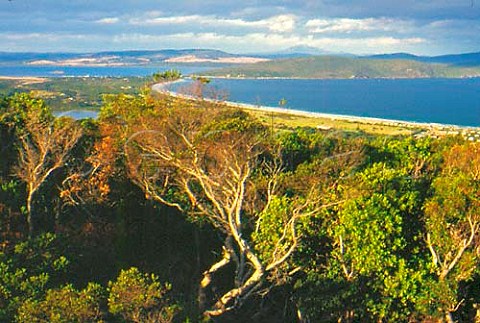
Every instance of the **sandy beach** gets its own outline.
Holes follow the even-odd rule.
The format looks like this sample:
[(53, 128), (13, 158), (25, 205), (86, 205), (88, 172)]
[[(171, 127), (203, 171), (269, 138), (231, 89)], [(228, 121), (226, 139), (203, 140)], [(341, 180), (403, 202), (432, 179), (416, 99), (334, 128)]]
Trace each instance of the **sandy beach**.
[(47, 80), (46, 78), (36, 77), (28, 77), (30, 76), (25, 77), (5, 76), (0, 76), (0, 80), (8, 80), (19, 81), (24, 84), (29, 84), (42, 83), (46, 81)]
[[(204, 98), (205, 101), (226, 104), (224, 105), (245, 109), (293, 115), (312, 118), (346, 121), (354, 123), (360, 123), (376, 125), (398, 126), (399, 127), (411, 128), (441, 131), (458, 131), (472, 129), (478, 130), (478, 127), (470, 127), (447, 124), (431, 123), (426, 123), (410, 121), (355, 116), (305, 111), (285, 108), (264, 106), (243, 103), (228, 101), (220, 101), (212, 99)], [(177, 81), (160, 83), (152, 85), (152, 90), (170, 95), (175, 97), (194, 100), (198, 99), (195, 97), (171, 91), (167, 88), (174, 83), (186, 82), (182, 79)]]

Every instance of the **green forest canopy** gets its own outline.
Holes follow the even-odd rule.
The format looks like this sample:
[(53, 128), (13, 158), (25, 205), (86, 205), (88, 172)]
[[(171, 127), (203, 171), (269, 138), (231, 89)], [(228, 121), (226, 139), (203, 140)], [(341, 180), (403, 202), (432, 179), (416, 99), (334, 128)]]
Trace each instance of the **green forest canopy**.
[(21, 93), (5, 97), (0, 102), (0, 147), (2, 154), (0, 173), (0, 321), (41, 322), (103, 321), (156, 322), (214, 320), (294, 321), (298, 319), (313, 321), (472, 321), (478, 318), (476, 310), (480, 295), (478, 288), (480, 208), (480, 145), (456, 137), (415, 139), (409, 136), (374, 136), (353, 132), (324, 131), (302, 128), (271, 132), (246, 112), (202, 101), (189, 101), (144, 93), (136, 95), (117, 94), (106, 97), (98, 120), (73, 120), (53, 117), (50, 108), (42, 101)]

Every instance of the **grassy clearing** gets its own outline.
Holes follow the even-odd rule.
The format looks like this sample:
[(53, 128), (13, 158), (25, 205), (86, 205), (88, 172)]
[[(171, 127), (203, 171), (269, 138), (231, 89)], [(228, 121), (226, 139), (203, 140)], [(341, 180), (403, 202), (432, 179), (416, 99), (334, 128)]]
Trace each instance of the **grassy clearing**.
[[(240, 109), (244, 110), (248, 112), (268, 127), (272, 127), (276, 130), (289, 130), (308, 127), (323, 130), (338, 130), (356, 132), (360, 132), (377, 135), (410, 135), (427, 130), (427, 128), (420, 125), (402, 124), (389, 121), (360, 119), (352, 117), (352, 119), (347, 119), (324, 116), (308, 115), (302, 115), (280, 111), (268, 111), (229, 102), (224, 102), (225, 108)], [(154, 95), (159, 98), (169, 97), (174, 100), (179, 100), (185, 102), (194, 102), (191, 97), (187, 97), (182, 95), (171, 95), (156, 92)], [(202, 102), (207, 105), (214, 104), (218, 104), (207, 100)]]
[(282, 113), (259, 111), (260, 110), (246, 109), (263, 123), (269, 126), (272, 126), (276, 129), (288, 129), (305, 127), (309, 127), (326, 130), (331, 129), (335, 129), (349, 131), (359, 131), (371, 134), (394, 135), (410, 135), (419, 130), (418, 128), (414, 128), (403, 126), (395, 126), (386, 124), (344, 120), (335, 119), (320, 117), (304, 116)]

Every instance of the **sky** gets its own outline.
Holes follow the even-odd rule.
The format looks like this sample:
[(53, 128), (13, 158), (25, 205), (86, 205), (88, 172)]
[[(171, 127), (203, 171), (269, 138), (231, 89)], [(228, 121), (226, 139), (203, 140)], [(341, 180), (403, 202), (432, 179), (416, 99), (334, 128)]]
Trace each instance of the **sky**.
[(0, 51), (15, 52), (94, 52), (116, 50), (146, 50), (200, 48), (217, 49), (240, 54), (278, 52), (294, 46), (309, 46), (331, 53), (372, 54), (406, 52), (421, 55), (437, 55), (480, 51), (480, 0), (286, 0), (282, 1), (222, 0), (155, 0), (0, 0)]

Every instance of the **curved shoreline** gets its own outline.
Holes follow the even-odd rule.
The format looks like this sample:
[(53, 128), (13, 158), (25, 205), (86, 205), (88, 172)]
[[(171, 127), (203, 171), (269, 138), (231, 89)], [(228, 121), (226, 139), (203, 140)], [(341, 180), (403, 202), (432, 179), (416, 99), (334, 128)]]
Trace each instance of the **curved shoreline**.
[[(213, 99), (203, 98), (206, 102), (221, 103), (231, 107), (267, 112), (287, 114), (305, 117), (317, 118), (346, 121), (356, 123), (362, 123), (384, 125), (411, 128), (429, 129), (454, 131), (459, 130), (478, 130), (480, 127), (456, 125), (452, 124), (432, 123), (379, 118), (371, 117), (365, 117), (349, 115), (334, 114), (291, 109), (258, 105), (229, 101), (221, 101)], [(199, 100), (195, 97), (178, 93), (167, 89), (168, 86), (175, 83), (186, 82), (185, 78), (170, 82), (156, 83), (151, 86), (151, 90), (161, 93), (167, 94), (174, 97), (192, 100)]]
[(233, 77), (217, 75), (206, 75), (201, 74), (200, 76), (212, 79), (242, 80), (410, 80), (441, 79), (480, 79), (480, 75), (470, 76), (447, 77), (441, 76), (434, 77), (430, 76), (406, 77), (398, 77), (394, 76), (386, 77), (325, 77), (305, 77), (283, 76), (250, 76), (237, 76)]

